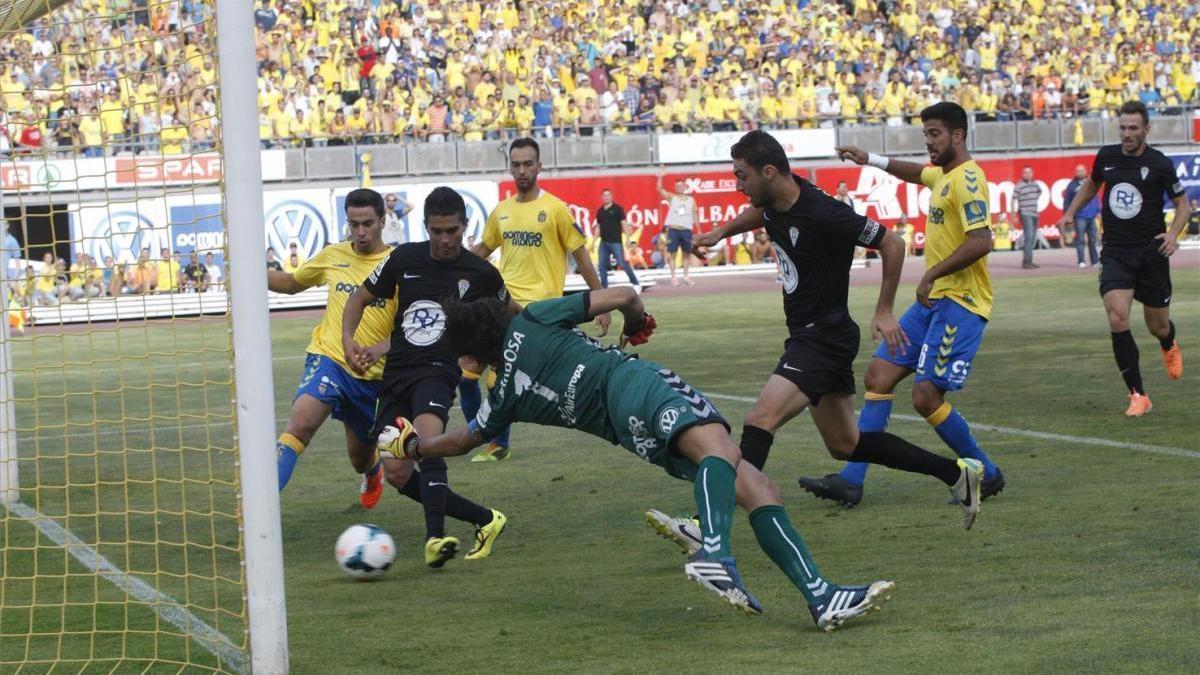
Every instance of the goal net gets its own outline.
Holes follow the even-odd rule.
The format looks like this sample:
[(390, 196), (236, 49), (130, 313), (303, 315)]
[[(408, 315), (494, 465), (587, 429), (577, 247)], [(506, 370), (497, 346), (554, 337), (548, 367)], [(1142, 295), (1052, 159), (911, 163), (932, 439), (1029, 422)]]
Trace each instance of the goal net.
[[(5, 225), (0, 263), (6, 319), (0, 339), (0, 595), (0, 672), (247, 672), (260, 661), (250, 657), (255, 596), (248, 583), (246, 495), (276, 490), (273, 478), (245, 485), (238, 379), (256, 377), (234, 367), (237, 354), (229, 289), (238, 279), (227, 214), (216, 15), (213, 1), (119, 0), (22, 0), (0, 3), (0, 197)], [(249, 28), (251, 3), (221, 0), (222, 11), (243, 13)], [(263, 248), (252, 253), (261, 271)]]

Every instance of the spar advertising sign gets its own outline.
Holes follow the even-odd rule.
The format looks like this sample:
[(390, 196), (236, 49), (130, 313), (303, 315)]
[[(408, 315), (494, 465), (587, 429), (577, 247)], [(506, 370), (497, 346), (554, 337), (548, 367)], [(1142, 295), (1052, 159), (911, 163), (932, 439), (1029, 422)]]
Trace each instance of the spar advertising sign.
[[(655, 174), (638, 175), (590, 175), (539, 179), (539, 186), (567, 203), (580, 229), (595, 236), (595, 214), (601, 203), (600, 192), (605, 189), (613, 190), (614, 201), (625, 209), (630, 226), (641, 229), (640, 244), (650, 250), (654, 238), (661, 230), (666, 214), (667, 204), (657, 190)], [(673, 190), (676, 179), (685, 180), (685, 191), (696, 199), (699, 214), (698, 230), (702, 232), (733, 219), (739, 212), (748, 206), (748, 200), (736, 190), (736, 182), (730, 172), (703, 172), (699, 173), (667, 173), (662, 182), (664, 189)], [(506, 198), (516, 193), (515, 184), (509, 179), (500, 183), (500, 199)]]

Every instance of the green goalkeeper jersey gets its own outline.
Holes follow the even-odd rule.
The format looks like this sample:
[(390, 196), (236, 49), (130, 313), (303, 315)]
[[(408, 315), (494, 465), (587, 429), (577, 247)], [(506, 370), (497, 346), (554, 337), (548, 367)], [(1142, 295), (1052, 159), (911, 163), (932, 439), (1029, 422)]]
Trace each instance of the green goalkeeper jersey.
[(618, 436), (608, 415), (608, 385), (614, 369), (632, 357), (613, 347), (607, 348), (583, 333), (576, 325), (589, 321), (588, 293), (579, 294), (532, 303), (512, 319), (504, 338), (504, 347), (496, 384), (481, 407), (475, 420), (484, 439), (491, 439), (513, 422), (530, 422), (545, 425), (578, 429), (617, 443)]

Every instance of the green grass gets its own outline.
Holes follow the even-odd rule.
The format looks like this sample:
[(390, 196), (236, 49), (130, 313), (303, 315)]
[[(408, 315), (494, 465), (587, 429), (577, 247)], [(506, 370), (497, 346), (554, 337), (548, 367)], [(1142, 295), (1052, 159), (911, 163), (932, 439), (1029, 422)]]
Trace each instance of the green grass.
[[(1200, 660), (1197, 583), (1200, 554), (1200, 459), (984, 431), (975, 434), (1007, 474), (1007, 491), (986, 503), (974, 530), (965, 533), (941, 486), (929, 478), (872, 468), (863, 504), (848, 512), (801, 492), (795, 477), (835, 470), (808, 418), (802, 415), (780, 431), (767, 469), (781, 486), (788, 509), (826, 576), (842, 583), (892, 578), (898, 590), (884, 611), (828, 636), (815, 630), (800, 595), (758, 550), (744, 517), (737, 520), (734, 545), (748, 586), (766, 605), (763, 617), (743, 619), (683, 580), (682, 557), (641, 522), (645, 508), (691, 512), (691, 488), (605, 442), (571, 431), (519, 425), (512, 459), (499, 465), (450, 464), (455, 490), (508, 513), (511, 524), (490, 559), (430, 571), (422, 565), (420, 508), (391, 490), (370, 514), (357, 507), (357, 477), (347, 465), (341, 425), (326, 425), (306, 452), (282, 500), (292, 671), (297, 673), (438, 672), (856, 672), (886, 668), (896, 673), (985, 672), (1186, 672)], [(24, 454), (22, 499), (61, 522), (112, 560), (177, 599), (240, 645), (245, 641), (236, 556), (222, 548), (236, 543), (226, 327), (195, 321), (87, 335), (46, 335), (17, 342), (18, 417)], [(1123, 417), (1125, 400), (1092, 275), (997, 281), (998, 305), (966, 390), (952, 397), (968, 420), (1012, 428), (1197, 450), (1200, 277), (1191, 269), (1176, 272), (1175, 318), (1190, 367), (1182, 382), (1167, 382), (1154, 339), (1135, 327), (1154, 413), (1142, 420)], [(155, 615), (64, 555), (23, 520), (1, 520), (0, 673), (22, 658), (31, 629), (33, 659), (97, 657), (91, 667), (107, 672), (100, 648), (124, 648), (121, 670), (140, 671), (149, 657), (211, 669), (217, 660), (166, 623), (156, 634)], [(640, 353), (670, 366), (700, 390), (752, 398), (774, 366), (785, 336), (777, 293), (666, 299), (649, 294), (661, 330)], [(364, 521), (380, 524), (394, 536), (401, 551), (390, 573), (378, 583), (352, 583), (333, 564), (332, 542), (345, 526)], [(273, 320), (277, 417), (283, 423), (314, 318), (282, 316)], [(948, 452), (925, 423), (894, 419), (890, 430), (938, 452)], [(851, 309), (865, 325), (876, 289), (854, 288)], [(749, 403), (719, 397), (714, 400), (737, 429)], [(75, 604), (29, 611), (25, 604), (54, 605), (64, 596)], [(902, 384), (895, 412), (911, 413)], [(452, 522), (451, 532), (468, 541), (471, 528)], [(856, 365), (861, 373), (872, 347), (865, 342)]]

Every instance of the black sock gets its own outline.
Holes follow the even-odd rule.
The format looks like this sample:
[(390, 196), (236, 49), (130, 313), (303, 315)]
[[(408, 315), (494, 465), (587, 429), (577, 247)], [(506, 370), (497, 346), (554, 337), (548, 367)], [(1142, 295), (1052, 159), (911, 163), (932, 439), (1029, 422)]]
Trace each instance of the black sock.
[(1176, 334), (1175, 324), (1171, 321), (1169, 321), (1169, 335), (1165, 338), (1159, 338), (1160, 345), (1163, 350), (1169, 350), (1173, 345), (1175, 340)]
[[(456, 493), (452, 489), (448, 489), (445, 510), (445, 515), (458, 520), (471, 523), (477, 526), (484, 526), (491, 522), (493, 517), (490, 509), (476, 503)], [(399, 493), (418, 503), (422, 503), (420, 490), (421, 480), (421, 472), (413, 470), (409, 480), (403, 487), (397, 489)]]
[(930, 475), (951, 486), (956, 483), (961, 473), (956, 461), (937, 455), (912, 444), (897, 436), (886, 432), (861, 432), (859, 440), (854, 452), (848, 461), (878, 464), (905, 471)]
[(421, 479), (419, 483), (420, 487), (421, 501), (424, 508), (427, 533), (426, 538), (439, 538), (445, 535), (444, 523), (449, 490), (446, 464), (443, 458), (436, 457), (422, 460), (419, 464)]
[(773, 440), (773, 434), (761, 428), (750, 425), (744, 425), (740, 446), (742, 458), (747, 461), (761, 471), (768, 457)]
[(1122, 332), (1113, 332), (1111, 336), (1114, 354), (1119, 369), (1129, 390), (1134, 393), (1145, 394), (1139, 366), (1139, 351), (1131, 332), (1127, 330)]

